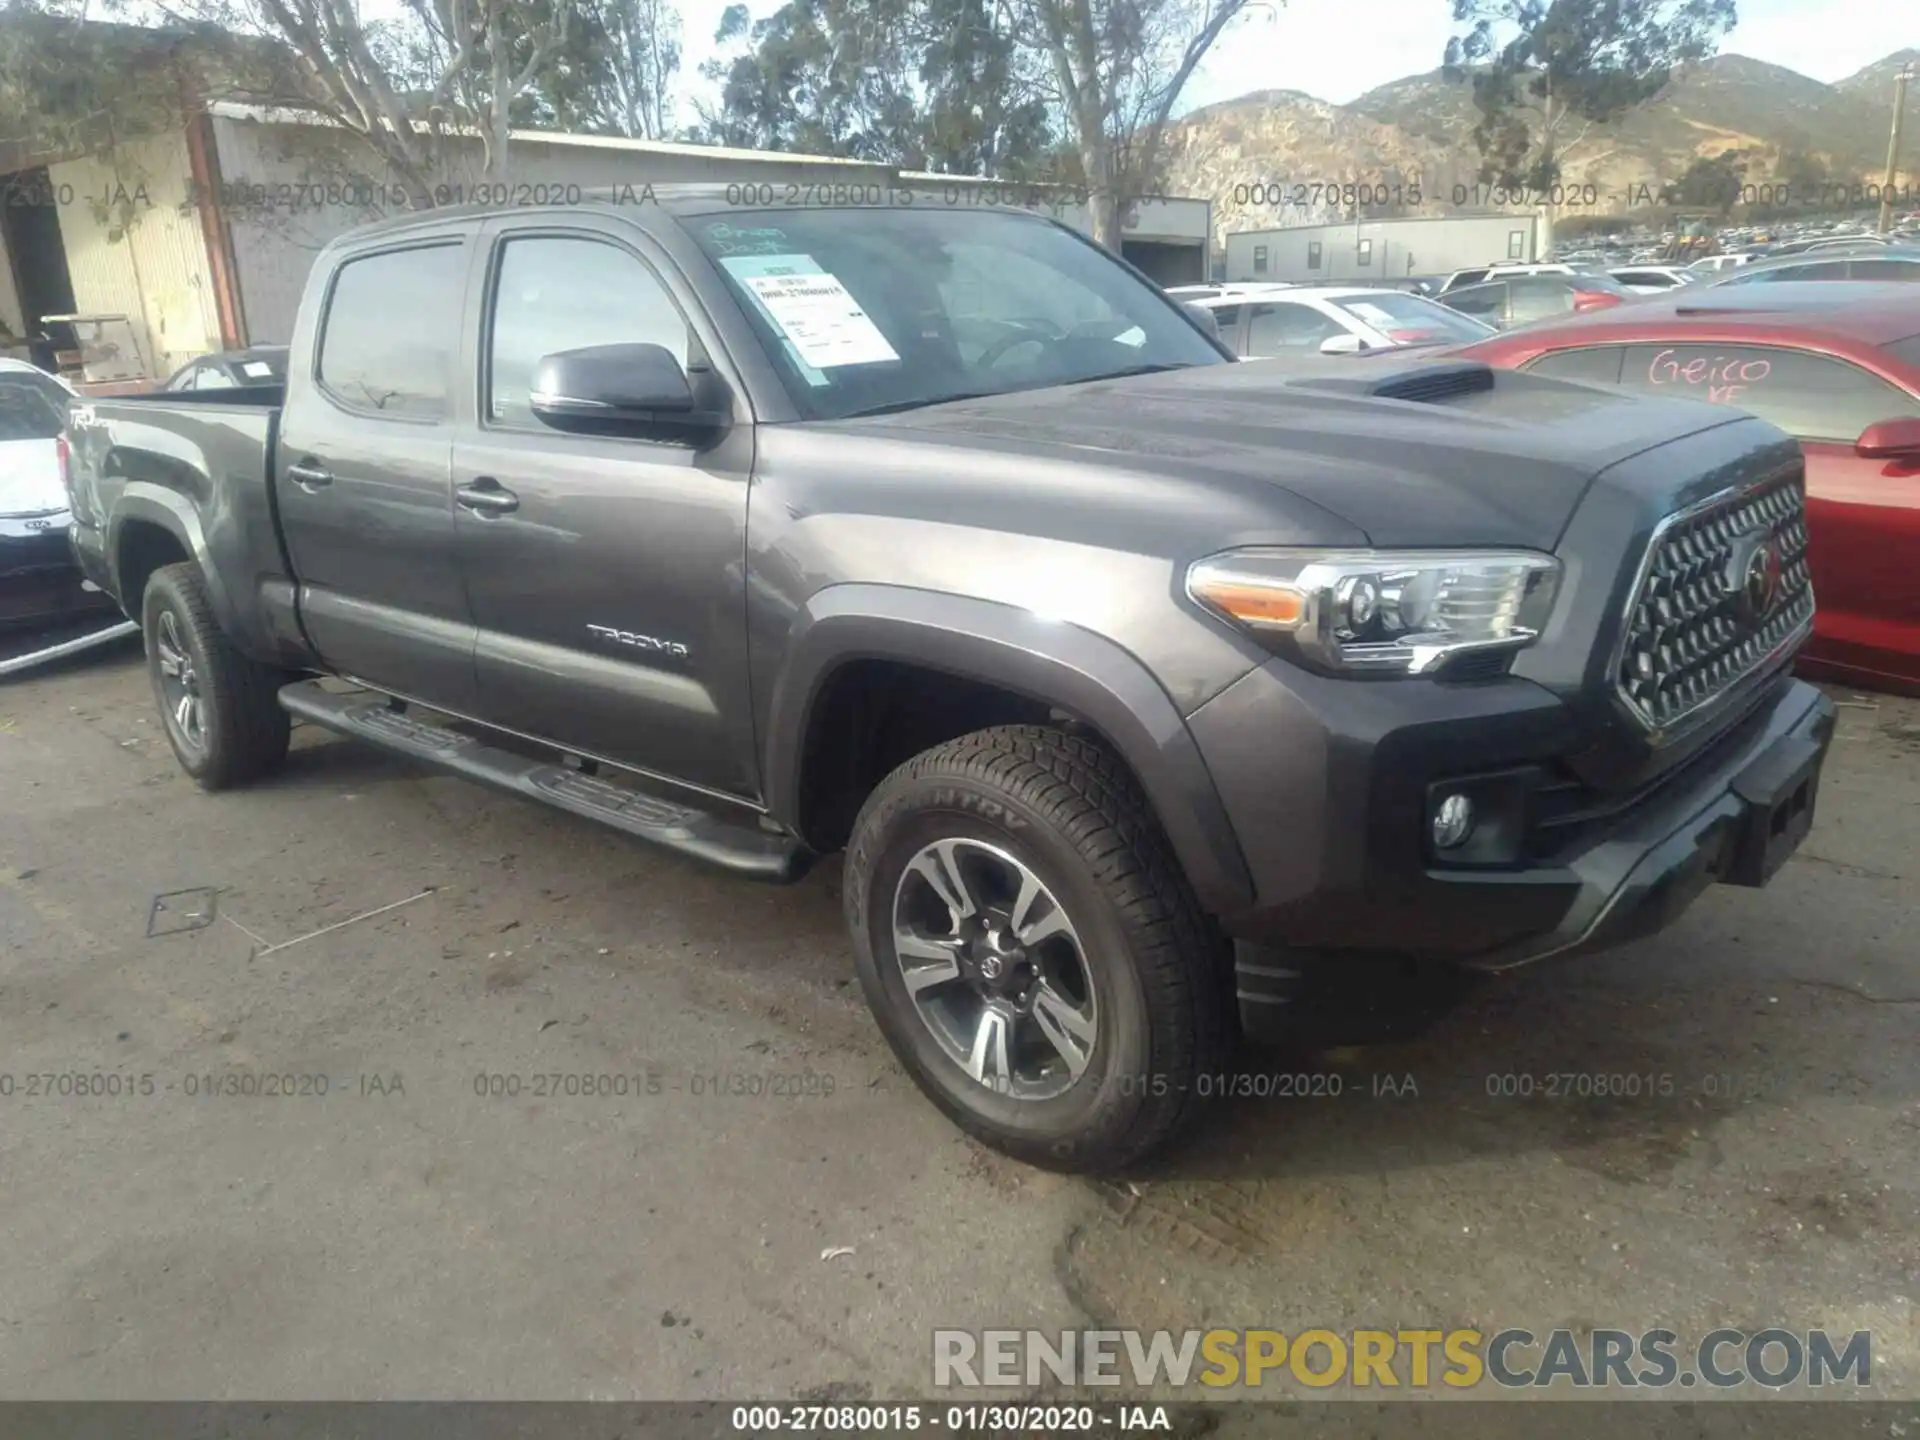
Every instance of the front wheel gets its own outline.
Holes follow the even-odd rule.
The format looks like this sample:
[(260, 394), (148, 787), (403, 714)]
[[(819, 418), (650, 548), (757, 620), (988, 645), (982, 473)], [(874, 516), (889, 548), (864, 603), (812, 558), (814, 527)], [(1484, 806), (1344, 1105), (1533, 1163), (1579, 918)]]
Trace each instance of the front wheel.
[(182, 768), (205, 789), (218, 790), (251, 781), (273, 770), (285, 759), (290, 743), (290, 717), (277, 701), (277, 689), (287, 676), (238, 653), (218, 626), (199, 569), (189, 562), (161, 567), (150, 577), (143, 596), (142, 625), (150, 679), (170, 743)]
[(1191, 1116), (1200, 1075), (1226, 1057), (1226, 959), (1137, 784), (1116, 755), (1099, 744), (1046, 727), (1017, 725), (978, 732), (927, 751), (894, 772), (868, 797), (849, 844), (844, 898), (862, 986), (884, 1035), (923, 1091), (962, 1128), (990, 1145), (1034, 1164), (1075, 1171), (1112, 1170), (1139, 1159), (1171, 1138)]

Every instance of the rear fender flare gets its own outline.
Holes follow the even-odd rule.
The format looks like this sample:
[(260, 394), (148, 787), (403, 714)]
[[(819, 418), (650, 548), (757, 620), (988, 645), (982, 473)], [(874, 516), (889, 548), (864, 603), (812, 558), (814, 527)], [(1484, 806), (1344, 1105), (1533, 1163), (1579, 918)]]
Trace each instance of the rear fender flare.
[(128, 593), (121, 567), (122, 548), (128, 523), (151, 524), (171, 535), (198, 565), (215, 616), (224, 631), (236, 634), (239, 616), (216, 566), (210, 563), (203, 527), (192, 505), (176, 492), (149, 482), (129, 481), (114, 505), (108, 528), (107, 545), (116, 593), (127, 615), (139, 619), (143, 596)]

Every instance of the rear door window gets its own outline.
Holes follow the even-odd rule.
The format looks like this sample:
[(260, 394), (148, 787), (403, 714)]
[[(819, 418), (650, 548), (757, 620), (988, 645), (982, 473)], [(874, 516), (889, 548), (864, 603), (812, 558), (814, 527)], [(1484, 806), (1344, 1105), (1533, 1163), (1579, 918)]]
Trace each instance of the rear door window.
[(335, 277), (325, 316), (316, 378), (334, 400), (350, 408), (397, 419), (434, 420), (447, 415), (453, 363), (461, 329), (465, 249), (456, 242), (389, 251), (348, 260)]
[(1247, 331), (1246, 352), (1249, 357), (1269, 357), (1315, 349), (1327, 339), (1349, 333), (1340, 322), (1308, 306), (1288, 303), (1254, 305), (1251, 309)]
[(1507, 300), (1507, 287), (1504, 282), (1468, 287), (1446, 293), (1445, 302), (1447, 306), (1461, 313), (1495, 323), (1504, 318)]
[(1858, 366), (1836, 359), (1780, 347), (1677, 344), (1628, 346), (1622, 370), (1622, 384), (1650, 393), (1686, 396), (1737, 407), (1770, 422), (1800, 439), (1850, 444), (1873, 422), (1920, 415), (1920, 401)]
[(1574, 286), (1568, 277), (1552, 275), (1520, 276), (1508, 282), (1512, 293), (1511, 318), (1518, 324), (1561, 314), (1571, 309), (1570, 293)]
[(1546, 375), (1555, 378), (1607, 384), (1619, 383), (1625, 346), (1586, 347), (1553, 352), (1541, 356), (1521, 367), (1525, 372)]

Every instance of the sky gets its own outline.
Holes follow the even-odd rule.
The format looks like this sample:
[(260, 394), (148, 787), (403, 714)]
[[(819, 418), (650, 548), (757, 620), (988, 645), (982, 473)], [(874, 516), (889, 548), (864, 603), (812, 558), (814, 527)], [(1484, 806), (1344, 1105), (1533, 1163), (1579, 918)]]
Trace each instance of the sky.
[[(1334, 103), (1346, 103), (1382, 83), (1438, 67), (1453, 29), (1448, 0), (1291, 0), (1280, 8), (1256, 2), (1252, 13), (1225, 36), (1189, 83), (1181, 105), (1182, 110), (1262, 89), (1295, 89)], [(1823, 82), (1837, 81), (1896, 50), (1920, 44), (1920, 0), (1739, 0), (1740, 23), (1720, 48), (1783, 66)], [(698, 64), (712, 52), (711, 37), (726, 0), (681, 0), (686, 55), (677, 117), (684, 123), (694, 119), (693, 98), (707, 89), (698, 79)], [(756, 17), (776, 10), (779, 0), (749, 0)]]

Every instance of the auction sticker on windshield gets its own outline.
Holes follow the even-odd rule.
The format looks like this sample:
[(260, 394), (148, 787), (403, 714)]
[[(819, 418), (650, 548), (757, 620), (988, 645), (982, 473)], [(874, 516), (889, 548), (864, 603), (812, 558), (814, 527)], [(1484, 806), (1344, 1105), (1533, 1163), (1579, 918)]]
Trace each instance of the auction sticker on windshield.
[(899, 360), (897, 353), (836, 276), (820, 271), (808, 256), (794, 256), (791, 268), (777, 263), (790, 257), (756, 257), (748, 262), (732, 259), (722, 261), (748, 289), (805, 365), (819, 369)]

